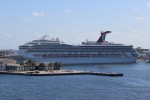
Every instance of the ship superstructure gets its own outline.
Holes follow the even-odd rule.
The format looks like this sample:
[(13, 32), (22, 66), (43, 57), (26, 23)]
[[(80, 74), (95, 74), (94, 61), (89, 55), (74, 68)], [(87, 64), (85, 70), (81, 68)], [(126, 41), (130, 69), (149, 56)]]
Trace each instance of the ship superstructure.
[(110, 31), (104, 31), (106, 32), (101, 32), (101, 35), (97, 41), (90, 41), (82, 42), (82, 45), (73, 45), (67, 44), (61, 41), (59, 41), (59, 38), (54, 39), (50, 40), (46, 39), (46, 36), (43, 37), (43, 38), (26, 43), (23, 45), (19, 46), (19, 54), (23, 57), (27, 59), (31, 59), (37, 62), (42, 62), (46, 63), (53, 62), (58, 62), (64, 64), (95, 64), (121, 63), (135, 63), (138, 55), (136, 51), (134, 50), (132, 45), (127, 45), (129, 46), (122, 44), (113, 44), (115, 43), (105, 41), (106, 34), (110, 33)]

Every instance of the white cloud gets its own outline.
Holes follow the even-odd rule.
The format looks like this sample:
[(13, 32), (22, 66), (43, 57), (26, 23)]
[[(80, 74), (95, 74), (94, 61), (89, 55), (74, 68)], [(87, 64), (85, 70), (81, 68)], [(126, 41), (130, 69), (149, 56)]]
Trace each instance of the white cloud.
[(133, 9), (133, 12), (137, 13), (138, 12), (141, 10), (137, 9)]
[(129, 17), (126, 19), (138, 20), (145, 20), (149, 18), (144, 16), (143, 16), (140, 16), (136, 17)]
[(30, 19), (31, 18), (25, 17), (21, 19), (24, 21), (29, 21)]
[(149, 0), (147, 4), (147, 7), (150, 8), (150, 0)]
[(33, 12), (32, 15), (36, 17), (40, 17), (44, 16), (44, 12)]
[(73, 13), (75, 12), (71, 9), (65, 9), (64, 12), (67, 13)]
[(4, 34), (4, 36), (10, 38), (11, 36), (11, 34)]
[(63, 32), (61, 30), (57, 30), (57, 33), (61, 34)]
[(130, 32), (135, 33), (139, 33), (141, 32), (137, 29), (134, 28), (130, 30), (132, 31)]
[(147, 17), (141, 16), (136, 18), (138, 20), (143, 20), (147, 19)]
[(87, 25), (83, 23), (80, 23), (79, 26), (81, 27), (85, 27)]

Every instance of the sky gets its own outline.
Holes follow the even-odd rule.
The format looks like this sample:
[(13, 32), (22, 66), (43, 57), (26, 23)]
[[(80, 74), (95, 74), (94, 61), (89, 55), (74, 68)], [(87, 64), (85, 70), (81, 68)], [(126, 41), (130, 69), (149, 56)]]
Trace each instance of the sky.
[(150, 8), (150, 0), (0, 0), (0, 50), (13, 49), (18, 49), (19, 45), (23, 45), (27, 42), (34, 40), (39, 39), (44, 35), (48, 35), (48, 38), (58, 38), (62, 41), (68, 44), (72, 44), (77, 45), (86, 40), (93, 41), (97, 41), (100, 35), (99, 33), (102, 31), (113, 31), (106, 36), (106, 41), (117, 43), (120, 43), (128, 45), (133, 45), (134, 48), (139, 47), (146, 48), (150, 49)]

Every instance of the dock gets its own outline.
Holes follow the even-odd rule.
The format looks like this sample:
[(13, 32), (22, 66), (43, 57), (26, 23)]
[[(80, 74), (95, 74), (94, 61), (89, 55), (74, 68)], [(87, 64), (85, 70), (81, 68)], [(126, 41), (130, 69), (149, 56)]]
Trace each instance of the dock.
[(17, 75), (33, 76), (60, 76), (75, 75), (90, 75), (105, 76), (116, 77), (123, 76), (123, 73), (117, 73), (119, 72), (114, 73), (110, 72), (100, 72), (86, 71), (79, 71), (65, 70), (54, 70), (50, 71), (18, 71), (20, 72), (16, 71), (0, 71), (0, 74), (4, 74)]

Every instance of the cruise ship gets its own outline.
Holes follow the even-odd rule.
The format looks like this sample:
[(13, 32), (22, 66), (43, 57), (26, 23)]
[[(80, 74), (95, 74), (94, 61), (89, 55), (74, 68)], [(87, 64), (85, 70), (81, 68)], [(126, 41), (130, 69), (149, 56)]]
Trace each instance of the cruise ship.
[(54, 62), (58, 62), (64, 64), (109, 64), (128, 63), (135, 63), (137, 59), (138, 55), (136, 51), (134, 50), (132, 45), (117, 44), (110, 42), (105, 41), (105, 38), (108, 33), (111, 33), (111, 31), (105, 31), (100, 33), (101, 34), (98, 40), (96, 41), (90, 41), (82, 42), (82, 44), (80, 45), (73, 45), (67, 44), (61, 41), (59, 41), (59, 38), (48, 40), (50, 39), (46, 39), (47, 36), (44, 36), (40, 39), (34, 40), (32, 41), (19, 46), (19, 55), (26, 59), (32, 59), (33, 61), (47, 63)]

